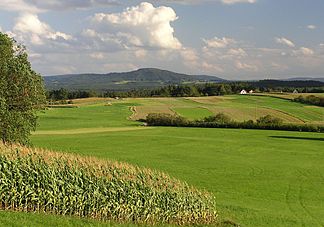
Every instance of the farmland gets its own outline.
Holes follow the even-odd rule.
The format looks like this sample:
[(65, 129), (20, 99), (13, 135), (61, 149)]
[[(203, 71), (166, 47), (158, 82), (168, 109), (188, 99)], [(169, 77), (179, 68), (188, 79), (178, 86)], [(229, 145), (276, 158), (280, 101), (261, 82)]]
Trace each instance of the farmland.
[(279, 99), (265, 96), (243, 96), (233, 95), (233, 96), (181, 98), (163, 98), (141, 99), (126, 99), (125, 102), (135, 103), (135, 111), (131, 118), (136, 119), (144, 118), (149, 113), (155, 112), (166, 113), (177, 113), (182, 116), (192, 119), (197, 119), (222, 112), (230, 116), (234, 120), (238, 121), (251, 120), (255, 120), (262, 116), (269, 114), (280, 118), (287, 123), (311, 123), (320, 124), (324, 123), (323, 112), (323, 108), (292, 102), (288, 100)]
[[(78, 100), (74, 102), (79, 108), (56, 108), (40, 113), (40, 126), (31, 138), (35, 146), (57, 151), (131, 163), (140, 166), (163, 171), (198, 188), (207, 190), (215, 195), (221, 219), (232, 220), (245, 226), (322, 226), (324, 222), (323, 214), (324, 208), (323, 197), (324, 193), (323, 166), (324, 155), (322, 151), (324, 139), (323, 134), (293, 132), (252, 130), (154, 127), (142, 127), (141, 123), (129, 120), (144, 117), (147, 112), (176, 112), (186, 117), (194, 119), (222, 111), (227, 113), (236, 120), (249, 119), (270, 111), (277, 116), (282, 116), (287, 122), (306, 123), (322, 122), (324, 109), (269, 97), (245, 96), (226, 96), (224, 97), (179, 98), (126, 99), (122, 100), (101, 99), (91, 100)], [(19, 218), (25, 215), (5, 213), (3, 220), (9, 215)], [(52, 217), (46, 218), (51, 224)], [(74, 225), (79, 225), (77, 219), (74, 223)]]

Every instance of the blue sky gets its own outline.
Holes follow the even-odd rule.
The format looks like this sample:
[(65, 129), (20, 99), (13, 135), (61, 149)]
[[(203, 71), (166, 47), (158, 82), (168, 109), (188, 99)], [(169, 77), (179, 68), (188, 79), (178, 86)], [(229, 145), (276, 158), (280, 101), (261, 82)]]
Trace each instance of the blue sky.
[(7, 33), (26, 46), (34, 69), (44, 75), (91, 72), (102, 73), (117, 71), (127, 71), (145, 67), (154, 67), (192, 74), (206, 74), (218, 76), (228, 79), (252, 79), (324, 76), (324, 0), (171, 0), (133, 1), (119, 0), (65, 0), (1, 0), (0, 5), (0, 30)]

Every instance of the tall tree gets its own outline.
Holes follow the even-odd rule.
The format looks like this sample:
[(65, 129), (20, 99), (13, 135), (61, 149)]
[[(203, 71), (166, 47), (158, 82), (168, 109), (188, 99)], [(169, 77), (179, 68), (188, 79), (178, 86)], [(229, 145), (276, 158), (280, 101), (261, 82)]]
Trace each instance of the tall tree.
[(32, 70), (25, 48), (7, 35), (0, 32), (0, 137), (4, 143), (13, 143), (28, 144), (31, 131), (36, 130), (37, 110), (43, 109), (46, 101), (43, 83), (41, 76)]

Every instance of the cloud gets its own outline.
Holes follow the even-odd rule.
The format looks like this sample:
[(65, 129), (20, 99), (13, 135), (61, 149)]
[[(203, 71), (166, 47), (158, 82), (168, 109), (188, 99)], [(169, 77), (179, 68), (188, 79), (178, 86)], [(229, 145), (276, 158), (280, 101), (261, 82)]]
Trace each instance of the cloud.
[(285, 45), (289, 47), (295, 47), (295, 44), (290, 40), (286, 38), (282, 37), (283, 38), (275, 38), (275, 41), (280, 44)]
[(95, 7), (100, 6), (106, 6), (119, 5), (118, 1), (114, 0), (45, 0), (47, 1), (41, 0), (0, 0), (0, 10), (22, 12), (37, 13), (46, 11), (61, 10), (86, 9)]
[(301, 47), (300, 49), (293, 52), (294, 55), (297, 56), (307, 56), (305, 57), (313, 56), (315, 54), (314, 50), (310, 49), (311, 48)]
[(72, 36), (64, 33), (62, 32), (54, 31), (49, 25), (45, 23), (40, 21), (37, 15), (32, 14), (28, 13), (29, 14), (24, 14), (17, 18), (16, 23), (13, 29), (13, 34), (18, 37), (18, 39), (24, 42), (31, 42), (31, 44), (36, 45), (41, 45), (45, 44), (46, 41), (51, 40), (55, 41), (56, 40), (66, 40), (64, 41), (72, 40)]
[(42, 11), (35, 6), (36, 5), (30, 4), (29, 4), (23, 0), (1, 0), (0, 3), (0, 10), (10, 11), (27, 12), (39, 12)]
[(222, 3), (230, 5), (240, 3), (255, 3), (258, 1), (256, 0), (222, 0)]
[(177, 19), (177, 16), (175, 12), (172, 8), (163, 6), (155, 8), (151, 3), (144, 2), (136, 6), (127, 8), (127, 9), (120, 13), (107, 14), (101, 13), (95, 14), (91, 19), (95, 32), (101, 36), (109, 36), (118, 40), (127, 48), (134, 47), (160, 48), (171, 49), (179, 49), (183, 46), (178, 39), (174, 36), (174, 28), (169, 24)]
[(315, 25), (308, 25), (307, 28), (311, 30), (314, 30), (318, 27)]
[(57, 10), (78, 9), (86, 9), (95, 7), (100, 6), (104, 6), (121, 5), (115, 0), (64, 0), (45, 0), (47, 1), (41, 0), (24, 0), (27, 4), (32, 5), (33, 5), (38, 8), (46, 10)]
[(237, 61), (235, 65), (236, 68), (241, 70), (254, 71), (258, 71), (258, 67), (255, 65), (244, 63), (243, 63), (239, 61)]
[(202, 63), (202, 71), (206, 72), (215, 73), (224, 73), (224, 69), (222, 67), (212, 63), (212, 64), (209, 63), (205, 61), (203, 62)]
[(185, 61), (186, 61), (191, 63), (196, 61), (200, 58), (197, 55), (196, 51), (194, 50), (196, 49), (188, 48), (183, 48), (185, 49), (181, 50), (181, 55)]
[[(199, 4), (201, 4), (209, 2), (214, 2), (216, 1), (214, 0), (154, 0), (154, 2), (161, 2), (174, 3), (186, 5)], [(220, 2), (227, 5), (231, 5), (239, 3), (255, 3), (258, 1), (256, 0), (215, 0), (218, 2)]]
[[(102, 13), (94, 14), (84, 21), (83, 28), (72, 35), (57, 29), (41, 19), (44, 11), (64, 9), (82, 9), (99, 6), (101, 3), (105, 5), (113, 4), (113, 1), (97, 0), (72, 0), (68, 1), (54, 0), (45, 1), (35, 0), (0, 0), (0, 6), (16, 11), (18, 16), (12, 28), (8, 33), (27, 46), (29, 55), (34, 69), (46, 75), (65, 73), (72, 73), (93, 72), (104, 73), (114, 71), (125, 71), (145, 67), (154, 67), (192, 74), (209, 74), (231, 79), (244, 79), (259, 78), (270, 73), (275, 77), (281, 75), (300, 75), (304, 73), (323, 73), (324, 57), (324, 45), (323, 41), (308, 47), (300, 47), (292, 41), (284, 37), (275, 38), (275, 42), (281, 44), (274, 48), (258, 46), (229, 36), (222, 36), (216, 35), (202, 39), (200, 45), (194, 46), (187, 46), (176, 37), (172, 22), (176, 21), (178, 17), (173, 8), (162, 6), (158, 7), (146, 2), (127, 8), (116, 13)], [(188, 4), (213, 3), (222, 4), (221, 0), (192, 1), (172, 1), (179, 3)], [(223, 4), (232, 4), (250, 1), (231, 1)], [(87, 16), (94, 11), (86, 11)], [(166, 0), (155, 0), (161, 2), (166, 2)], [(8, 23), (3, 29), (8, 29)], [(19, 5), (12, 4), (14, 2)]]
[(225, 48), (229, 46), (237, 43), (234, 39), (225, 37), (221, 38), (215, 37), (209, 40), (203, 39), (203, 41), (209, 49), (210, 48)]
[(231, 48), (227, 53), (227, 55), (238, 57), (244, 57), (248, 56), (248, 55), (245, 50), (241, 48), (236, 48), (238, 49)]

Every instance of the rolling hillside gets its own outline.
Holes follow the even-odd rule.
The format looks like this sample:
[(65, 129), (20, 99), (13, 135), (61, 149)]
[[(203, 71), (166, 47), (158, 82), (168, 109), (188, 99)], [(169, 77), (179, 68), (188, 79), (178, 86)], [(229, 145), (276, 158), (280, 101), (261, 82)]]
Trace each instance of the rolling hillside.
[(144, 69), (140, 69), (135, 71), (119, 73), (97, 74), (81, 74), (61, 75), (44, 77), (44, 81), (47, 89), (50, 90), (64, 88), (72, 90), (111, 90), (118, 90), (120, 91), (133, 89), (148, 88), (159, 87), (171, 84), (197, 83), (204, 82), (214, 82), (225, 81), (222, 79), (217, 77), (201, 75), (189, 75), (177, 73), (169, 71), (151, 68), (146, 68)]
[[(215, 195), (220, 219), (229, 220), (244, 226), (322, 226), (324, 222), (324, 209), (322, 196), (324, 192), (323, 171), (323, 134), (317, 133), (258, 130), (190, 128), (154, 127), (140, 127), (141, 123), (127, 119), (132, 115), (131, 107), (135, 107), (138, 114), (167, 110), (174, 111), (188, 118), (198, 118), (221, 111), (228, 113), (235, 119), (243, 119), (247, 113), (250, 119), (265, 109), (277, 116), (283, 116), (289, 121), (303, 120), (307, 122), (322, 121), (323, 108), (305, 105), (271, 97), (241, 96), (188, 98), (114, 99), (82, 99), (73, 101), (80, 108), (61, 108), (49, 109), (39, 114), (39, 127), (32, 137), (34, 146), (55, 151), (95, 157), (99, 159), (126, 162), (144, 168), (148, 168), (164, 172), (199, 189), (206, 190)], [(2, 220), (15, 215), (3, 214), (0, 218), (0, 226)], [(43, 223), (52, 223), (50, 218), (45, 217)], [(79, 222), (71, 220), (74, 226), (79, 226)], [(29, 219), (36, 219), (34, 215)], [(63, 222), (62, 218), (57, 220)]]

